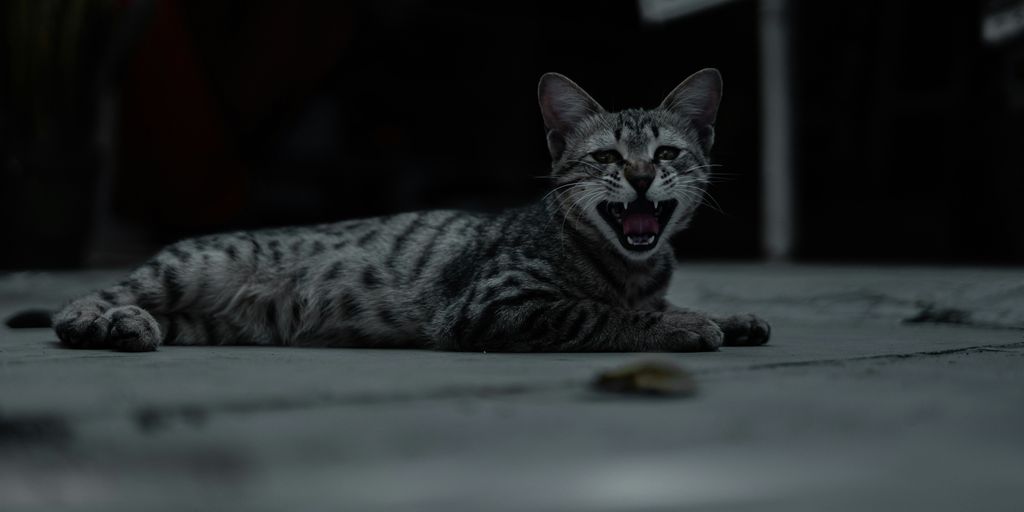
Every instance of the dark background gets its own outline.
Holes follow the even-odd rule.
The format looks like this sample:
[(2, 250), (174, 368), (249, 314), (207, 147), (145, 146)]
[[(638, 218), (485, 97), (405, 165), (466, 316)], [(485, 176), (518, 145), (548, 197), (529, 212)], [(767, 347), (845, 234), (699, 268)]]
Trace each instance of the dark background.
[[(573, 78), (609, 110), (654, 105), (683, 78), (703, 67), (719, 67), (726, 82), (713, 155), (723, 179), (710, 190), (723, 212), (705, 207), (690, 231), (675, 241), (679, 258), (754, 259), (761, 258), (761, 78), (757, 2), (739, 0), (661, 23), (645, 23), (632, 1), (394, 2), (240, 1), (121, 1), (15, 1), (3, 3), (0, 85), (0, 269), (100, 266), (136, 262), (164, 243), (180, 237), (221, 230), (318, 222), (424, 208), (497, 209), (537, 199), (544, 191), (548, 161), (535, 87), (541, 73), (556, 70)], [(993, 45), (982, 41), (982, 17), (1015, 2), (820, 2), (795, 0), (789, 4), (796, 197), (796, 259), (814, 261), (1024, 264), (1024, 149), (1024, 43), (1019, 36)]]

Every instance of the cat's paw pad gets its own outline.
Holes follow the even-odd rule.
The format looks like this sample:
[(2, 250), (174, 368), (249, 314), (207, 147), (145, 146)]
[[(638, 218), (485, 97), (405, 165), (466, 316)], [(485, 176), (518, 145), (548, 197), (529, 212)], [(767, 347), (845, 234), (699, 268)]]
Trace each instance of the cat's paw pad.
[(724, 345), (729, 346), (746, 346), (763, 345), (769, 341), (771, 332), (770, 325), (764, 320), (752, 314), (739, 314), (715, 319), (725, 334)]
[(156, 350), (161, 338), (161, 332), (158, 324), (151, 314), (136, 306), (122, 306), (108, 310), (104, 316), (110, 320), (110, 328), (108, 336), (108, 344), (116, 350), (133, 352), (150, 351)]
[(55, 314), (52, 320), (54, 329), (62, 344), (70, 348), (93, 349), (107, 347), (106, 341), (110, 326), (109, 319), (105, 317), (96, 309), (90, 308), (68, 307)]
[(715, 351), (723, 344), (724, 334), (718, 324), (703, 315), (685, 314), (677, 317), (670, 316), (666, 319), (670, 329), (670, 346), (672, 350), (685, 351)]

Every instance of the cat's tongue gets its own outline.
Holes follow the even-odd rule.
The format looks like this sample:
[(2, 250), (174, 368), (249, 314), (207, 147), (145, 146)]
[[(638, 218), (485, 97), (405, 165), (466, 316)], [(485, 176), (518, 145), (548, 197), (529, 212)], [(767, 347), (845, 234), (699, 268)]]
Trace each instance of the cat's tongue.
[(660, 230), (660, 227), (657, 219), (654, 215), (647, 213), (632, 213), (625, 216), (622, 222), (623, 235), (632, 236), (658, 234)]

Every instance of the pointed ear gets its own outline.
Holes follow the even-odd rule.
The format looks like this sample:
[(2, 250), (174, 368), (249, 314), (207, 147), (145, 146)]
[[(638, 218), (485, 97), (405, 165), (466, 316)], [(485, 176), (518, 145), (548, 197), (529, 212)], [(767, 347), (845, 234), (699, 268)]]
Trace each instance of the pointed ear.
[(697, 72), (686, 79), (670, 92), (661, 104), (660, 108), (672, 112), (680, 117), (690, 120), (698, 130), (698, 134), (705, 151), (709, 150), (714, 140), (714, 125), (717, 115), (718, 108), (722, 95), (722, 79), (720, 74), (716, 69), (708, 68)]
[(580, 87), (563, 75), (556, 73), (546, 73), (541, 77), (538, 87), (538, 98), (545, 125), (548, 131), (547, 136), (548, 145), (552, 158), (557, 160), (565, 149), (565, 139), (573, 130), (577, 123), (593, 114), (603, 112), (603, 108)]

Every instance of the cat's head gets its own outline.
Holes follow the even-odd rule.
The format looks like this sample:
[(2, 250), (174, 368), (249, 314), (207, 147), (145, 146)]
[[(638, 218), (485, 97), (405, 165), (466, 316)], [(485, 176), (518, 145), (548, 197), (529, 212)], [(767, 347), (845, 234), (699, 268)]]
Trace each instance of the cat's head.
[(671, 235), (685, 227), (702, 199), (710, 174), (708, 156), (714, 137), (714, 124), (722, 91), (721, 75), (715, 69), (704, 69), (692, 75), (670, 92), (659, 107), (651, 110), (633, 109), (617, 112), (607, 112), (581, 88), (563, 75), (551, 72), (542, 76), (539, 85), (539, 101), (547, 131), (547, 142), (553, 160), (552, 175), (556, 187), (551, 196), (565, 218), (579, 229), (607, 239), (627, 258), (641, 261), (666, 246)]

